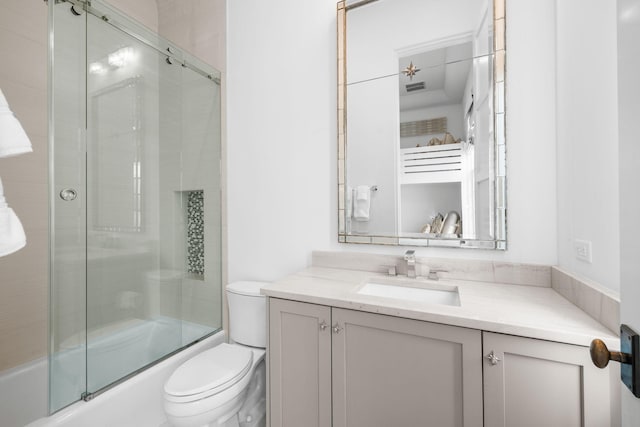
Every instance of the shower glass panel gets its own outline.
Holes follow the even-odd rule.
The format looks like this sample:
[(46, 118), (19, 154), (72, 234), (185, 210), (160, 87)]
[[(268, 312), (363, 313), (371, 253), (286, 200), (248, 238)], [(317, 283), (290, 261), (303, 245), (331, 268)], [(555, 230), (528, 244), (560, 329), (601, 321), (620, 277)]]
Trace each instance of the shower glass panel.
[(50, 385), (50, 407), (51, 413), (82, 398), (89, 399), (108, 387), (221, 328), (220, 86), (217, 72), (101, 2), (93, 0), (87, 12), (74, 15), (68, 2), (49, 2), (52, 22), (51, 164), (52, 250)]

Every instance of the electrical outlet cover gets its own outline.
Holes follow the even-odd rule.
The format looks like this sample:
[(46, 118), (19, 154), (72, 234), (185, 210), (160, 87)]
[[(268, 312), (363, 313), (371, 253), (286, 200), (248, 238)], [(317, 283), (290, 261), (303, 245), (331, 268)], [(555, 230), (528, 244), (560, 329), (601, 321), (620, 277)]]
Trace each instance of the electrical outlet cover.
[(574, 242), (574, 249), (575, 255), (577, 259), (588, 263), (592, 263), (592, 245), (590, 241), (576, 239)]

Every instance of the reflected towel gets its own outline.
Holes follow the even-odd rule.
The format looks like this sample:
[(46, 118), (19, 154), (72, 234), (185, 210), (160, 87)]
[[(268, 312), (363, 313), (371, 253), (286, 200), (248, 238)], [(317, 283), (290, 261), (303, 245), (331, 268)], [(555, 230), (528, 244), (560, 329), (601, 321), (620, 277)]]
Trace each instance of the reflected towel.
[(7, 157), (32, 152), (32, 148), (31, 143), (20, 123), (11, 110), (5, 97), (0, 89), (0, 157)]
[(360, 221), (369, 221), (370, 211), (371, 190), (369, 186), (358, 186), (355, 190), (355, 195), (353, 203), (353, 215), (355, 220)]
[(3, 187), (0, 179), (0, 257), (10, 254), (22, 248), (26, 245), (26, 239), (23, 227), (20, 221), (13, 210), (7, 206), (3, 193)]

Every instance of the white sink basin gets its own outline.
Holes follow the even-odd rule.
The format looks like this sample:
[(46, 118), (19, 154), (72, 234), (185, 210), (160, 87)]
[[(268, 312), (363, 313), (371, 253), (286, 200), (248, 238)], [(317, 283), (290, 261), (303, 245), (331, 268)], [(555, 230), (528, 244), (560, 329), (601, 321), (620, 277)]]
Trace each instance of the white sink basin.
[(358, 294), (413, 301), (435, 304), (454, 306), (460, 306), (460, 302), (458, 288), (455, 286), (418, 282), (412, 283), (406, 281), (395, 283), (383, 283), (376, 280), (368, 280), (357, 292)]

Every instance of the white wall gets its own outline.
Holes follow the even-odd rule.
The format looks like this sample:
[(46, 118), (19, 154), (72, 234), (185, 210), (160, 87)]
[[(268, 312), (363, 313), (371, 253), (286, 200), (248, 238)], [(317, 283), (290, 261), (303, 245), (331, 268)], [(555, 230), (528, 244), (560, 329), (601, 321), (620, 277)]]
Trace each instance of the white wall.
[[(557, 104), (558, 184), (558, 262), (560, 266), (615, 290), (619, 289), (620, 278), (619, 269), (619, 235), (618, 136), (616, 16), (616, 2), (608, 0), (585, 1), (575, 0), (557, 1), (558, 50), (557, 55)], [(592, 264), (576, 259), (574, 239), (592, 241)]]
[(228, 257), (229, 281), (241, 279), (275, 279), (306, 266), (310, 261), (311, 250), (331, 248), (331, 242), (337, 241), (337, 190), (336, 35), (335, 0), (264, 2), (260, 0), (234, 0), (227, 3), (227, 62), (228, 220)]
[(389, 234), (396, 234), (397, 222), (397, 183), (398, 177), (397, 158), (399, 111), (397, 94), (398, 82), (397, 75), (385, 78), (376, 79), (349, 86), (347, 103), (350, 107), (347, 111), (347, 121), (349, 128), (346, 146), (346, 158), (354, 158), (362, 160), (357, 162), (348, 162), (346, 169), (347, 177), (346, 182), (347, 190), (361, 185), (378, 186), (378, 191), (371, 194), (369, 221), (351, 221), (352, 228), (347, 231)]
[[(640, 47), (637, 42), (640, 38), (640, 4), (635, 0), (619, 0), (618, 5), (618, 26), (619, 130), (620, 194), (625, 196), (620, 198), (621, 251), (621, 323), (629, 325), (636, 331), (640, 330), (640, 313), (635, 305), (640, 299), (640, 270), (637, 264), (640, 251), (640, 225), (637, 220), (640, 216), (640, 193), (637, 188), (640, 177), (638, 162), (640, 155), (640, 148), (637, 137), (637, 125), (640, 114), (640, 79)], [(640, 401), (622, 384), (622, 413), (623, 427), (633, 427), (640, 418)]]
[[(228, 3), (228, 102), (228, 186), (229, 280), (250, 279), (272, 280), (308, 266), (312, 250), (336, 250), (402, 254), (405, 248), (337, 244), (336, 20), (334, 0), (264, 2), (257, 0), (233, 0)], [(419, 256), (459, 257), (550, 264), (557, 263), (555, 105), (555, 0), (509, 1), (507, 20), (507, 50), (508, 226), (509, 251), (504, 252), (424, 248), (417, 251)]]

